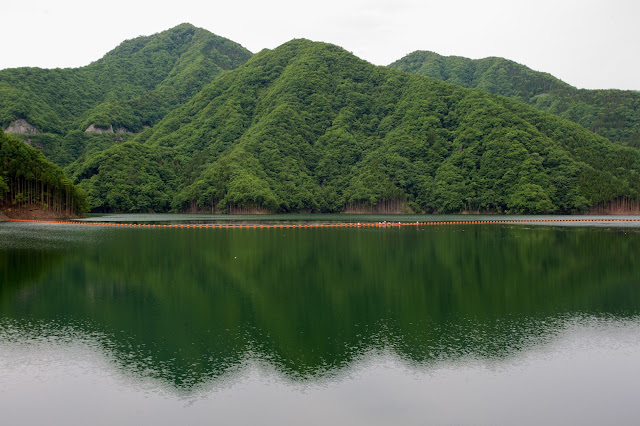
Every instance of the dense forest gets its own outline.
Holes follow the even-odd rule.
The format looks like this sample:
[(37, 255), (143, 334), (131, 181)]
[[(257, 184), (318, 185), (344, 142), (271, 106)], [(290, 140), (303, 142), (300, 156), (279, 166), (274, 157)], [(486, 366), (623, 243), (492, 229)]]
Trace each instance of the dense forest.
[(35, 208), (47, 211), (56, 216), (69, 216), (78, 215), (86, 212), (88, 207), (86, 197), (83, 191), (76, 187), (72, 183), (65, 175), (61, 168), (47, 160), (41, 152), (25, 144), (19, 140), (0, 133), (0, 208), (8, 209)]
[(126, 41), (97, 61), (85, 67), (74, 69), (50, 69), (24, 68), (0, 70), (0, 125), (4, 130), (17, 120), (24, 120), (30, 126), (28, 132), (21, 137), (40, 149), (57, 165), (65, 166), (85, 153), (90, 154), (131, 138), (132, 134), (157, 123), (167, 112), (190, 99), (207, 83), (244, 63), (252, 53), (231, 41), (187, 24), (183, 24), (170, 30), (150, 36), (140, 37)]
[[(90, 210), (108, 212), (184, 211), (201, 212), (434, 212), (572, 213), (612, 204), (636, 204), (640, 193), (640, 150), (614, 143), (574, 123), (514, 99), (386, 67), (376, 67), (333, 45), (297, 39), (253, 56), (241, 46), (186, 24), (165, 32), (127, 41), (98, 61), (77, 70), (0, 70), (0, 123), (36, 130), (20, 136), (64, 168), (71, 180), (86, 192)], [(54, 84), (55, 94), (42, 79), (58, 76), (69, 84)], [(12, 101), (11, 93), (25, 91), (22, 103)], [(96, 95), (74, 104), (83, 93)], [(570, 87), (555, 79), (557, 87)]]
[(640, 148), (640, 92), (617, 90), (594, 90), (578, 89), (546, 73), (533, 71), (527, 67), (506, 59), (493, 57), (476, 60), (455, 56), (445, 57), (433, 52), (423, 51), (416, 51), (389, 65), (389, 67), (417, 74), (431, 77), (469, 88), (478, 88), (494, 94), (510, 97), (577, 123), (588, 129), (617, 143)]
[[(151, 147), (158, 152), (152, 168), (147, 155), (130, 158), (131, 144), (118, 145), (109, 150), (109, 156), (130, 159), (116, 162), (113, 168), (97, 169), (96, 156), (80, 160), (68, 167), (73, 179), (88, 192), (91, 207), (103, 211), (144, 211), (143, 205), (111, 203), (111, 180), (121, 183), (118, 192), (136, 192), (137, 183), (126, 179), (142, 169), (159, 184), (148, 191), (174, 192), (171, 207), (177, 211), (272, 212), (400, 211), (431, 212), (487, 211), (521, 213), (575, 212), (618, 198), (637, 198), (639, 191), (640, 151), (613, 144), (575, 124), (510, 99), (382, 67), (376, 67), (333, 45), (296, 39), (275, 49), (257, 54), (244, 65), (205, 86), (192, 100), (172, 111), (154, 127), (134, 140), (142, 153)], [(164, 180), (162, 176), (176, 176), (176, 180)]]

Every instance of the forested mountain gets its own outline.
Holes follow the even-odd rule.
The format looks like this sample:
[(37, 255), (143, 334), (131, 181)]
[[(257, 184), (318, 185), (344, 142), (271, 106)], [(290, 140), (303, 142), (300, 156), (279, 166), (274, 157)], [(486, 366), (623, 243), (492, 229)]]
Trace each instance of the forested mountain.
[[(637, 198), (640, 191), (640, 150), (618, 146), (576, 124), (511, 99), (367, 63), (336, 46), (295, 39), (271, 51), (261, 51), (242, 66), (209, 83), (190, 100), (167, 114), (159, 123), (137, 136), (136, 140), (78, 160), (67, 169), (75, 181), (87, 191), (92, 209), (104, 211), (186, 210), (215, 211), (329, 212), (338, 211), (418, 211), (435, 212), (488, 211), (523, 213), (573, 212), (621, 198)], [(167, 195), (156, 205), (159, 194)]]
[(68, 164), (86, 152), (101, 151), (116, 142), (132, 138), (130, 133), (139, 131), (158, 122), (168, 111), (187, 101), (205, 85), (225, 72), (241, 65), (251, 56), (250, 52), (238, 44), (188, 24), (184, 24), (155, 35), (140, 37), (126, 41), (99, 60), (85, 67), (73, 69), (55, 69), (21, 68), (0, 70), (0, 126), (16, 133), (16, 127), (22, 127), (22, 138), (41, 149), (49, 158), (62, 165)]
[(47, 160), (41, 152), (25, 144), (20, 140), (10, 137), (0, 131), (0, 210), (28, 208), (33, 207), (47, 211), (54, 216), (70, 216), (83, 213), (87, 210), (86, 194), (73, 185), (71, 181), (65, 176), (61, 168)]
[[(52, 160), (67, 167), (67, 173), (87, 194), (90, 208), (97, 211), (343, 212), (439, 212), (484, 211), (520, 213), (559, 213), (580, 211), (614, 201), (640, 198), (640, 150), (616, 144), (576, 124), (520, 102), (540, 105), (549, 101), (549, 111), (570, 116), (584, 112), (611, 126), (591, 127), (595, 132), (624, 133), (632, 145), (638, 128), (602, 116), (603, 111), (619, 114), (610, 105), (618, 95), (628, 96), (637, 112), (634, 92), (612, 91), (612, 97), (600, 96), (601, 91), (580, 91), (550, 76), (495, 58), (479, 65), (462, 57), (455, 66), (425, 54), (393, 65), (418, 74), (427, 63), (441, 64), (439, 77), (459, 85), (367, 63), (336, 46), (299, 39), (253, 56), (239, 45), (187, 24), (158, 34), (126, 41), (101, 59), (83, 68), (47, 70), (24, 68), (0, 71), (0, 124), (43, 151)], [(12, 203), (27, 187), (30, 204), (47, 196), (35, 191), (30, 174), (20, 188), (3, 178), (0, 190), (10, 189)], [(3, 164), (16, 164), (12, 156), (23, 155), (22, 150), (4, 151)], [(593, 92), (600, 101), (574, 103), (578, 92), (585, 99)], [(520, 100), (486, 93), (491, 90)], [(484, 89), (465, 89), (460, 84)]]
[(393, 63), (389, 67), (412, 73), (435, 78), (469, 88), (476, 88), (522, 101), (541, 110), (549, 112), (577, 123), (597, 134), (624, 145), (640, 147), (640, 92), (616, 90), (593, 90), (577, 89), (546, 73), (533, 71), (527, 67), (506, 59), (494, 57), (476, 60), (455, 56), (445, 57), (433, 52), (423, 51), (416, 51)]

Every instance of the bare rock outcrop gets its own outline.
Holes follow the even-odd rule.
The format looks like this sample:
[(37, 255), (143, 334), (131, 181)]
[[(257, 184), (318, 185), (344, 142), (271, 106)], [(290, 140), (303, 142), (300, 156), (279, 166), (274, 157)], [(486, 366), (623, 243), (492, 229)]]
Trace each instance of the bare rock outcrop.
[(17, 119), (7, 127), (4, 131), (5, 133), (28, 134), (36, 134), (40, 133), (38, 129), (29, 123), (24, 119)]
[(107, 128), (106, 129), (94, 126), (94, 124), (91, 124), (85, 131), (85, 132), (90, 133), (114, 133), (113, 126), (111, 125)]

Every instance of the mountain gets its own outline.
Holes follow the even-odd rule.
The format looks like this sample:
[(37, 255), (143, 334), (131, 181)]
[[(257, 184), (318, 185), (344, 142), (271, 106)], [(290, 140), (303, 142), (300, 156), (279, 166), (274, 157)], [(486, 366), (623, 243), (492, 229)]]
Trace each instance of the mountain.
[(434, 52), (416, 51), (389, 65), (389, 67), (412, 73), (435, 78), (465, 87), (482, 89), (490, 93), (509, 97), (526, 103), (535, 107), (575, 122), (597, 134), (624, 145), (640, 147), (640, 92), (617, 90), (592, 90), (578, 89), (546, 73), (537, 72), (515, 62), (495, 57), (476, 60), (455, 56), (442, 56)]
[(67, 164), (86, 152), (100, 151), (117, 142), (130, 139), (132, 134), (157, 123), (170, 110), (187, 101), (209, 82), (244, 63), (253, 54), (238, 44), (188, 24), (183, 24), (167, 31), (126, 41), (99, 60), (85, 67), (73, 69), (53, 69), (21, 68), (0, 70), (0, 126), (8, 131), (21, 133), (23, 139), (43, 150), (47, 156), (62, 165)]
[[(91, 206), (96, 211), (146, 211), (158, 194), (169, 194), (171, 208), (178, 211), (271, 212), (356, 212), (440, 212), (483, 211), (521, 213), (575, 212), (618, 199), (637, 199), (640, 192), (640, 150), (616, 145), (576, 124), (514, 100), (385, 67), (375, 67), (336, 46), (295, 39), (275, 49), (260, 52), (238, 68), (205, 85), (192, 99), (171, 111), (153, 127), (142, 132), (132, 142), (114, 146), (100, 153), (80, 159), (67, 168), (76, 183), (88, 193)], [(162, 209), (168, 209), (169, 199), (165, 196)]]

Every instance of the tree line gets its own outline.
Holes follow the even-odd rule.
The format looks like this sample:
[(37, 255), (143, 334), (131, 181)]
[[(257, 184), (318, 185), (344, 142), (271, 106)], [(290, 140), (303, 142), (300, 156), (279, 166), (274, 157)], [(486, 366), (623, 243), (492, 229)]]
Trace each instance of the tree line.
[(30, 147), (19, 140), (0, 133), (0, 206), (11, 207), (36, 207), (61, 216), (72, 216), (81, 214), (87, 211), (88, 207), (86, 196), (83, 191), (75, 186), (65, 175), (62, 169), (46, 159), (40, 151)]

